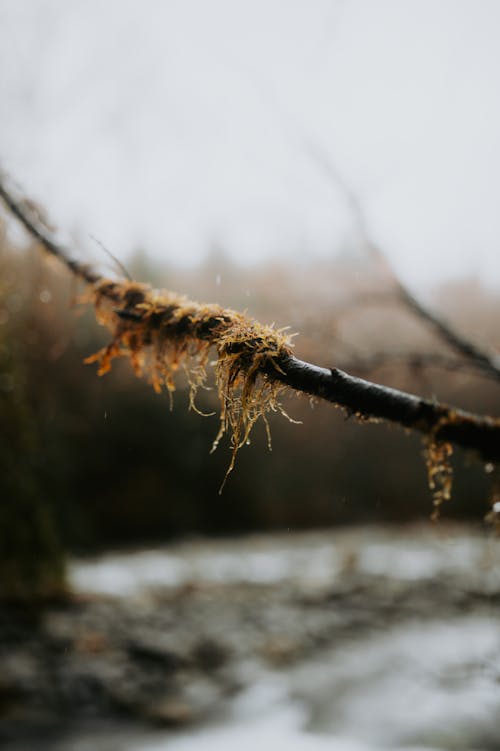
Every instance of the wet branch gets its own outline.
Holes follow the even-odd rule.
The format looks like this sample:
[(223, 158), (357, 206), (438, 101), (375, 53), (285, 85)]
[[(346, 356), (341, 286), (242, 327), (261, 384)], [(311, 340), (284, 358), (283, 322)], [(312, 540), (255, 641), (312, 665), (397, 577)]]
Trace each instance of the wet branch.
[(485, 461), (498, 461), (500, 457), (500, 419), (469, 413), (441, 403), (421, 398), (415, 395), (358, 378), (336, 368), (325, 369), (292, 357), (279, 364), (284, 374), (269, 374), (294, 389), (324, 399), (342, 407), (360, 419), (377, 419), (392, 422), (427, 435), (433, 440), (439, 442), (450, 442), (463, 448), (476, 450)]
[(62, 261), (73, 274), (87, 283), (92, 285), (101, 279), (100, 275), (87, 265), (81, 263), (73, 258), (70, 250), (55, 240), (50, 231), (44, 225), (39, 215), (39, 207), (33, 202), (16, 196), (13, 186), (8, 185), (8, 180), (4, 173), (0, 170), (0, 197), (10, 211), (20, 222), (32, 237), (41, 244), (47, 252)]
[[(269, 382), (277, 382), (299, 392), (331, 402), (362, 420), (382, 420), (391, 422), (427, 435), (433, 442), (448, 442), (475, 451), (486, 461), (500, 461), (500, 419), (470, 413), (408, 393), (358, 378), (336, 368), (326, 369), (300, 360), (286, 351), (277, 358), (268, 358), (259, 363), (259, 370)], [(21, 223), (28, 232), (48, 252), (59, 259), (75, 275), (93, 287), (103, 282), (102, 277), (90, 267), (75, 260), (69, 250), (54, 239), (50, 230), (46, 228), (38, 218), (30, 203), (14, 197), (13, 192), (8, 189), (5, 178), (0, 175), (0, 196), (9, 210)], [(136, 310), (131, 303), (124, 309), (115, 310), (116, 315), (130, 326), (145, 324), (140, 306)], [(100, 285), (99, 294), (116, 305), (121, 301), (117, 284), (109, 283)], [(213, 328), (227, 323), (222, 315), (216, 314)], [(209, 338), (212, 334), (211, 327), (207, 325), (203, 334), (198, 330), (198, 337)], [(192, 325), (187, 318), (184, 324)], [(165, 316), (172, 314), (166, 311)]]

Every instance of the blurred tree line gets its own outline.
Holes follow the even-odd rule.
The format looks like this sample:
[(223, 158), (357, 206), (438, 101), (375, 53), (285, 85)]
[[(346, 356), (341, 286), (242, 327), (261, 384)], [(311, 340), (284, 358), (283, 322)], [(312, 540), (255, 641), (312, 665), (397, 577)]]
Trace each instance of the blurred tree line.
[[(311, 404), (307, 398), (291, 395), (284, 408), (303, 425), (292, 425), (279, 416), (272, 420), (273, 451), (268, 453), (264, 426), (255, 428), (251, 446), (240, 452), (236, 467), (222, 495), (217, 494), (229, 461), (228, 445), (221, 445), (213, 456), (209, 452), (218, 427), (216, 416), (204, 418), (189, 412), (186, 390), (175, 392), (172, 412), (167, 395), (159, 395), (133, 376), (127, 363), (115, 363), (112, 373), (101, 379), (82, 360), (107, 341), (107, 333), (96, 325), (92, 311), (76, 303), (78, 291), (67, 273), (33, 247), (19, 251), (3, 235), (0, 244), (0, 448), (5, 469), (0, 473), (0, 549), (3, 595), (22, 596), (23, 581), (32, 591), (57, 592), (62, 586), (61, 550), (85, 551), (195, 534), (222, 535), (254, 530), (301, 529), (335, 524), (406, 521), (429, 517), (431, 507), (420, 438), (383, 425), (359, 424), (327, 404)], [(348, 366), (384, 351), (388, 356), (369, 377), (480, 412), (499, 414), (499, 386), (458, 369), (455, 373), (408, 367), (404, 359), (390, 360), (392, 351), (442, 352), (442, 347), (408, 313), (369, 297), (385, 288), (379, 271), (348, 256), (299, 268), (275, 263), (244, 270), (228, 260), (220, 249), (214, 249), (203, 265), (192, 271), (156, 266), (141, 252), (129, 264), (134, 278), (187, 293), (190, 297), (248, 310), (254, 317), (298, 330), (297, 354), (318, 364)], [(494, 344), (500, 304), (475, 280), (440, 288), (433, 301), (471, 336), (482, 336)], [(442, 510), (447, 517), (480, 519), (488, 507), (489, 482), (480, 463), (456, 455), (453, 501)], [(216, 407), (213, 393), (205, 392), (198, 406), (206, 412)]]

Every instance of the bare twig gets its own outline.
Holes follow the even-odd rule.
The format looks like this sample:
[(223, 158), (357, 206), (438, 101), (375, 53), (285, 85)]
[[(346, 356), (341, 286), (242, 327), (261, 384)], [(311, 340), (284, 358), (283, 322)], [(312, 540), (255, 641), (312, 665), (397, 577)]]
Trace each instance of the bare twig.
[[(41, 227), (34, 216), (7, 188), (0, 176), (0, 197), (25, 228), (49, 253), (58, 258), (75, 274), (92, 287), (99, 299), (107, 299), (111, 304), (106, 321), (113, 331), (114, 338), (105, 355), (109, 359), (119, 353), (119, 346), (127, 347), (132, 360), (137, 355), (136, 342), (152, 342), (156, 332), (163, 331), (163, 337), (173, 336), (175, 346), (180, 338), (202, 343), (224, 345), (226, 358), (238, 358), (238, 369), (245, 369), (245, 387), (260, 374), (265, 382), (278, 384), (329, 401), (362, 419), (386, 420), (425, 434), (434, 442), (450, 442), (467, 449), (475, 450), (486, 461), (500, 461), (500, 419), (470, 413), (414, 395), (355, 377), (336, 368), (326, 369), (300, 360), (293, 355), (284, 338), (270, 337), (272, 350), (263, 349), (262, 333), (269, 330), (237, 313), (214, 306), (200, 306), (170, 293), (156, 298), (147, 286), (106, 282), (93, 270), (73, 259), (68, 249), (60, 245), (45, 228)], [(237, 337), (231, 335), (235, 325), (240, 326)], [(234, 367), (230, 366), (229, 377), (234, 378)], [(258, 352), (258, 359), (251, 357), (252, 352)]]
[(123, 262), (104, 245), (101, 240), (100, 240), (92, 234), (89, 234), (90, 239), (94, 241), (113, 262), (117, 268), (121, 271), (125, 279), (129, 281), (133, 281), (131, 275), (126, 267)]
[(500, 382), (500, 356), (491, 355), (463, 335), (455, 331), (452, 326), (420, 302), (417, 298), (400, 279), (381, 248), (373, 239), (365, 213), (358, 197), (340, 173), (328, 154), (315, 144), (304, 138), (304, 147), (308, 154), (321, 168), (329, 181), (341, 191), (348, 206), (363, 245), (368, 252), (380, 265), (388, 275), (391, 280), (398, 299), (408, 310), (429, 325), (440, 338), (457, 353), (473, 364), (476, 369)]
[(73, 258), (70, 250), (59, 243), (52, 237), (50, 232), (39, 220), (35, 211), (31, 208), (34, 204), (19, 197), (15, 198), (15, 189), (8, 184), (7, 177), (0, 170), (0, 196), (13, 215), (17, 218), (33, 238), (39, 242), (47, 252), (61, 260), (73, 274), (89, 284), (94, 284), (102, 277), (88, 266)]
[(475, 366), (477, 370), (500, 382), (500, 356), (491, 355), (466, 338), (462, 334), (458, 334), (450, 325), (421, 303), (400, 281), (396, 279), (397, 291), (399, 297), (408, 309), (412, 310), (417, 316), (429, 324), (443, 341), (447, 343), (450, 347)]

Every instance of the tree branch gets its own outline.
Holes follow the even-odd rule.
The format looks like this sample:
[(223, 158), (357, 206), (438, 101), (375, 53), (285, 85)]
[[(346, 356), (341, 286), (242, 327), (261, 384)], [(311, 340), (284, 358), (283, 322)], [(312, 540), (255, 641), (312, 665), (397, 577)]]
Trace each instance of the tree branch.
[(500, 382), (500, 356), (491, 355), (464, 336), (453, 329), (449, 324), (420, 302), (404, 283), (399, 278), (380, 246), (373, 239), (366, 216), (360, 201), (352, 189), (341, 175), (328, 155), (309, 140), (305, 139), (305, 148), (310, 157), (320, 166), (328, 180), (341, 191), (348, 206), (363, 245), (373, 258), (377, 260), (386, 271), (392, 280), (398, 299), (413, 314), (429, 325), (440, 338), (456, 352), (473, 364), (475, 368)]
[(500, 457), (500, 420), (492, 417), (475, 415), (438, 402), (433, 402), (405, 392), (358, 378), (336, 368), (326, 369), (307, 363), (293, 357), (279, 363), (284, 374), (272, 374), (272, 376), (294, 389), (334, 403), (361, 419), (386, 420), (428, 435), (434, 440), (450, 442), (463, 448), (476, 450), (485, 461), (498, 461)]
[(20, 222), (32, 237), (41, 244), (48, 253), (56, 257), (65, 264), (70, 271), (85, 282), (92, 285), (100, 280), (101, 276), (88, 266), (73, 258), (70, 250), (59, 243), (52, 237), (50, 231), (45, 227), (40, 219), (37, 205), (32, 201), (28, 201), (20, 197), (15, 197), (15, 191), (13, 187), (8, 185), (8, 180), (4, 172), (0, 171), (0, 196), (9, 210)]
[(442, 340), (447, 343), (450, 347), (469, 361), (480, 371), (500, 382), (500, 356), (491, 355), (480, 348), (474, 343), (457, 332), (432, 311), (423, 305), (399, 280), (395, 279), (399, 299), (415, 314), (430, 325)]
[[(0, 175), (0, 196), (10, 211), (21, 223), (31, 236), (41, 244), (50, 254), (58, 258), (73, 273), (95, 289), (100, 299), (105, 297), (112, 305), (112, 313), (115, 329), (115, 337), (106, 354), (109, 359), (116, 354), (117, 343), (134, 341), (134, 327), (140, 328), (143, 341), (151, 341), (152, 332), (162, 329), (168, 334), (168, 327), (177, 327), (174, 335), (188, 335), (201, 341), (213, 342), (216, 336), (219, 347), (224, 346), (232, 358), (238, 347), (244, 350), (241, 361), (249, 357), (248, 352), (256, 352), (261, 356), (249, 361), (246, 384), (254, 381), (259, 371), (267, 382), (280, 384), (294, 390), (332, 402), (362, 420), (384, 420), (421, 432), (435, 442), (450, 442), (467, 449), (475, 450), (486, 461), (500, 461), (500, 419), (473, 414), (401, 391), (355, 377), (336, 368), (326, 369), (300, 360), (292, 355), (287, 347), (280, 347), (262, 357), (262, 343), (259, 325), (246, 319), (239, 314), (214, 306), (201, 306), (184, 300), (182, 309), (175, 296), (159, 298), (146, 314), (145, 305), (147, 290), (139, 285), (122, 288), (119, 283), (106, 283), (97, 272), (75, 260), (68, 249), (57, 242), (40, 222), (26, 202), (15, 198), (7, 187), (5, 178)], [(244, 330), (246, 338), (227, 342), (224, 338), (235, 323), (250, 323)]]

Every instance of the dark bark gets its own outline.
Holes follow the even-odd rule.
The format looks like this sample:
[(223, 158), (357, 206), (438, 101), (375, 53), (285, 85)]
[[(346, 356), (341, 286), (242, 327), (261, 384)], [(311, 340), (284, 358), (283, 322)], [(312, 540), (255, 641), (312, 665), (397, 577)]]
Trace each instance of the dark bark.
[(27, 203), (15, 198), (12, 191), (7, 186), (5, 177), (0, 171), (0, 196), (10, 211), (21, 223), (32, 237), (40, 243), (47, 252), (61, 260), (73, 274), (89, 284), (95, 284), (101, 277), (93, 269), (73, 258), (70, 250), (59, 243), (52, 237), (50, 233), (35, 216), (33, 211)]
[(500, 420), (487, 416), (476, 415), (444, 404), (424, 399), (415, 395), (358, 378), (338, 369), (328, 369), (319, 367), (293, 357), (279, 363), (282, 373), (269, 367), (268, 375), (296, 390), (331, 402), (362, 419), (386, 420), (428, 435), (437, 441), (451, 442), (463, 448), (476, 450), (485, 461), (498, 461), (500, 457)]

